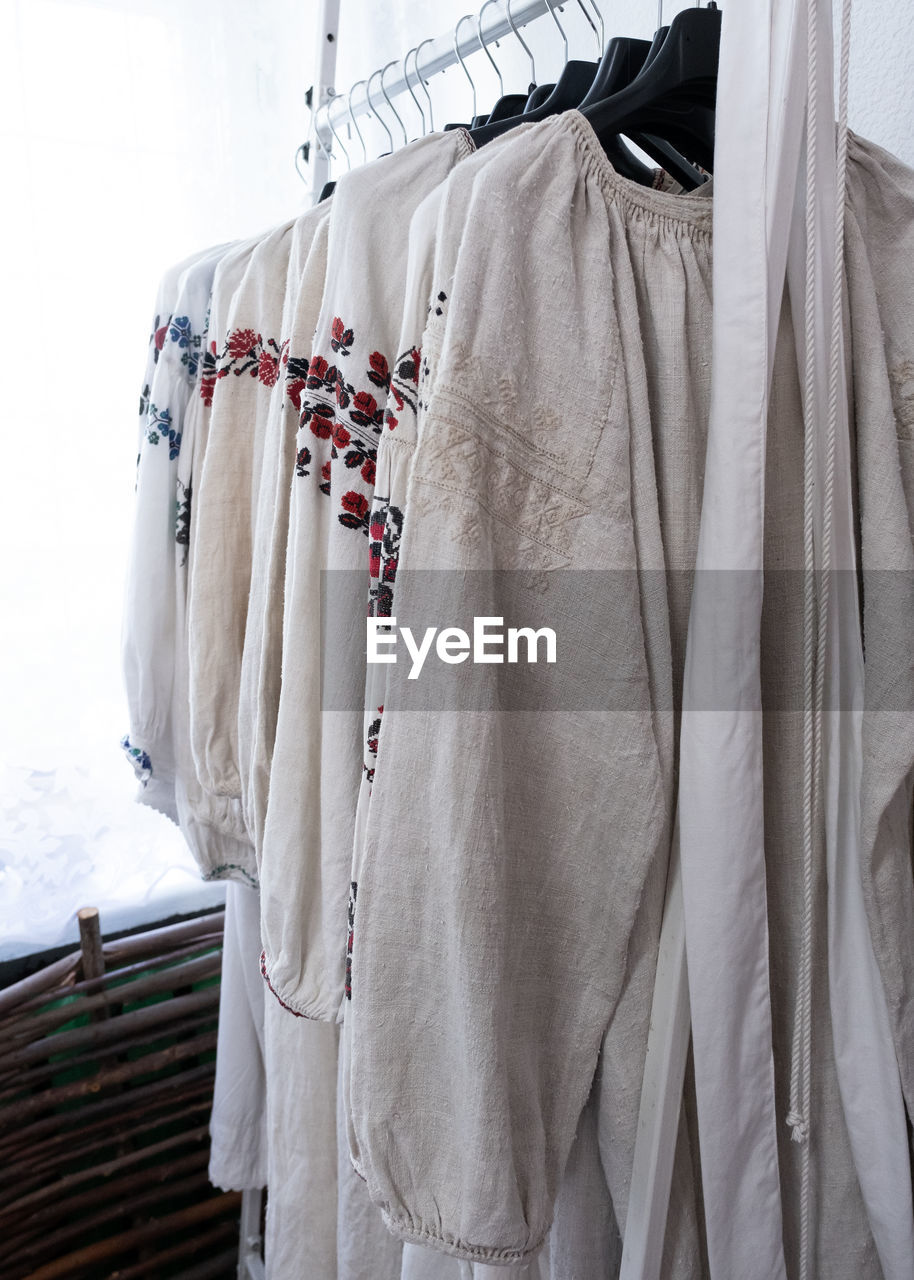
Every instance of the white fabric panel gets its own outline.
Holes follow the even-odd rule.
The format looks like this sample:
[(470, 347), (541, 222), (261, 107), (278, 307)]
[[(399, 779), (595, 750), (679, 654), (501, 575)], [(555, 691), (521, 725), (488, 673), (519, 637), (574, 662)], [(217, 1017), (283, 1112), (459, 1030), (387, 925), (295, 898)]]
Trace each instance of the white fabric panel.
[(760, 664), (765, 451), (768, 398), (796, 170), (788, 139), (797, 126), (795, 4), (770, 0), (753, 6), (726, 6), (723, 17), (715, 158), (713, 378), (703, 509), (686, 660), (679, 797), (684, 909), (709, 1260), (713, 1280), (785, 1277), (773, 1072), (763, 811)]

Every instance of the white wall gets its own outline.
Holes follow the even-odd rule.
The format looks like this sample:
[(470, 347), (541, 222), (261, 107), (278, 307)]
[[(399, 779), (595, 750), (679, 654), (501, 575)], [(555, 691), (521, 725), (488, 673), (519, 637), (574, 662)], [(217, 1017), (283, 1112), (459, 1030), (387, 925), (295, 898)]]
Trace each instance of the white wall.
[(0, 0), (0, 350), (4, 351), (3, 456), (0, 487), (0, 955), (74, 936), (73, 911), (93, 901), (109, 930), (141, 911), (148, 917), (199, 901), (200, 879), (175, 827), (133, 802), (134, 780), (117, 744), (128, 724), (120, 674), (119, 635), (126, 548), (132, 519), (138, 394), (157, 282), (165, 267), (196, 249), (269, 227), (304, 206), (307, 189), (296, 174), (292, 156), (309, 129), (304, 94), (311, 76), (314, 0), (273, 0), (269, 6), (233, 0)]

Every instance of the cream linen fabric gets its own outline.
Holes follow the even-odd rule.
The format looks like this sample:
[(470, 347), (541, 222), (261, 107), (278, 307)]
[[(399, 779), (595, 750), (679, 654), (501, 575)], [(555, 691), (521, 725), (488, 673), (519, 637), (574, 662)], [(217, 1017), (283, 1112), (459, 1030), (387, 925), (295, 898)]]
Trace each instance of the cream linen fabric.
[(209, 1179), (223, 1190), (268, 1187), (265, 1250), (267, 1280), (299, 1280), (302, 1275), (336, 1278), (337, 1169), (334, 1124), (336, 1088), (337, 1028), (290, 1018), (266, 992), (260, 973), (260, 905), (257, 891), (232, 883), (228, 884), (215, 1087), (210, 1128), (212, 1142)]
[[(269, 1153), (265, 1253), (267, 1280), (300, 1280), (306, 1276), (337, 1278), (337, 1210), (336, 1087), (338, 1027), (291, 1017), (269, 994), (260, 978), (265, 1007), (265, 1051)], [(250, 964), (259, 968), (259, 949), (248, 957)]]
[(254, 248), (229, 313), (226, 336), (218, 358), (206, 448), (194, 495), (193, 564), (188, 599), (189, 692), (192, 751), (201, 787), (215, 796), (241, 799), (238, 759), (238, 707), (241, 665), (250, 585), (254, 514), (259, 487), (259, 472), (272, 389), (282, 382), (281, 328), (286, 277), (297, 222), (289, 221), (265, 236)]
[[(398, 335), (402, 310), (409, 216), (424, 196), (442, 181), (471, 146), (464, 130), (423, 138), (398, 153), (342, 176), (336, 188), (330, 215), (326, 282), (304, 398), (291, 500), (283, 627), (282, 680), (261, 868), (262, 922), (266, 972), (274, 992), (295, 1012), (335, 1021), (340, 1011), (344, 982), (346, 906), (361, 763), (361, 711), (321, 709), (321, 661), (335, 656), (322, 651), (321, 570), (364, 572), (378, 433)], [(364, 666), (340, 676), (352, 691), (353, 706), (359, 704), (364, 687)], [(364, 626), (364, 606), (354, 602), (353, 625)]]
[[(397, 366), (378, 452), (378, 468), (370, 537), (373, 608), (384, 615), (396, 614), (396, 573), (399, 544), (408, 515), (406, 500), (409, 472), (438, 369), (443, 318), (456, 266), (472, 187), (481, 168), (535, 126), (522, 126), (461, 163), (448, 180), (419, 205), (410, 227), (406, 298)], [(596, 1241), (581, 1229), (580, 1206), (563, 1181), (549, 1247), (539, 1257), (550, 1260), (554, 1276), (611, 1274), (600, 1260), (606, 1248), (598, 1224), (608, 1211), (618, 1241), (615, 1219), (625, 1220), (665, 878), (665, 861), (658, 858), (656, 871), (649, 876), (631, 943), (623, 993), (602, 1047), (599, 1120), (600, 1148), (615, 1211), (608, 1210), (607, 1189), (598, 1159), (588, 1182), (578, 1173), (577, 1193), (589, 1185), (591, 1204), (587, 1219), (597, 1230)], [(671, 1199), (665, 1275), (696, 1276), (700, 1264), (692, 1171), (687, 1136), (684, 1132)], [(388, 666), (368, 667), (366, 707), (366, 750), (357, 821), (353, 881), (359, 881), (374, 769), (382, 740)], [(656, 607), (645, 613), (646, 633), (659, 652), (650, 671), (655, 719), (670, 705), (669, 676), (663, 677), (663, 653), (669, 666), (669, 645), (664, 582), (654, 577)], [(632, 441), (641, 445), (632, 464), (637, 478), (634, 502), (657, 511), (649, 423)], [(655, 517), (653, 543), (648, 546), (646, 529), (641, 531), (638, 554), (642, 567), (663, 568), (663, 549)], [(672, 790), (673, 728), (669, 714), (661, 742), (668, 786)], [(412, 369), (421, 370), (421, 386), (413, 385)], [(672, 562), (681, 569), (683, 556), (677, 547)], [(351, 1031), (348, 1019), (343, 1028), (344, 1041)]]
[(289, 519), (289, 502), (295, 461), (297, 428), (314, 330), (318, 319), (326, 271), (329, 205), (325, 202), (296, 222), (287, 276), (282, 323), (283, 376), (273, 388), (262, 453), (252, 549), (251, 579), (241, 669), (238, 716), (238, 744), (242, 802), (246, 825), (260, 866), (281, 678), (283, 592)]
[(914, 761), (914, 663), (911, 636), (914, 617), (914, 558), (909, 535), (914, 526), (914, 172), (883, 150), (851, 134), (846, 238), (851, 332), (864, 621), (865, 664), (864, 763), (862, 808), (863, 880), (873, 941), (884, 984), (908, 1116), (914, 1115), (914, 891), (911, 808)]
[(172, 720), (176, 616), (175, 499), (177, 467), (188, 409), (198, 381), (203, 339), (215, 269), (226, 245), (200, 253), (172, 268), (160, 284), (141, 399), (137, 468), (136, 504), (123, 615), (122, 661), (129, 712), (129, 731), (122, 744), (141, 784), (137, 799), (177, 821), (174, 793), (175, 755)]
[(253, 850), (247, 836), (240, 800), (205, 792), (198, 781), (190, 743), (187, 601), (193, 578), (193, 545), (195, 520), (195, 490), (202, 468), (208, 441), (212, 396), (217, 380), (220, 353), (225, 349), (232, 304), (259, 238), (241, 243), (222, 257), (215, 274), (199, 389), (189, 408), (177, 473), (178, 530), (176, 547), (178, 566), (173, 720), (176, 761), (175, 793), (180, 826), (205, 879), (233, 879), (250, 886), (256, 884)]
[[(624, 321), (638, 350), (639, 302), (662, 328), (680, 377), (706, 329), (685, 310), (707, 291), (709, 202), (643, 190), (618, 180), (582, 118), (571, 112), (505, 149), (479, 172), (464, 223), (438, 369), (411, 475), (399, 569), (530, 569), (534, 595), (549, 590), (549, 569), (621, 569), (612, 603), (580, 599), (588, 642), (603, 647), (607, 668), (627, 693), (626, 710), (604, 708), (597, 693), (584, 711), (572, 668), (565, 671), (571, 712), (405, 712), (402, 668), (392, 668), (355, 913), (351, 1005), (353, 1157), (395, 1233), (477, 1261), (523, 1261), (540, 1246), (551, 1221), (558, 1184), (624, 979), (628, 944), (649, 866), (668, 854), (669, 798), (653, 724), (631, 508), (630, 423), (644, 362), (621, 347)], [(400, 576), (397, 613), (409, 611), (409, 587)]]
[[(445, 732), (437, 715), (408, 707), (401, 667), (391, 669), (353, 930), (350, 1093), (354, 1159), (394, 1233), (469, 1258), (511, 1260), (534, 1250), (548, 1227), (558, 1180), (605, 1028), (622, 1015), (621, 990), (639, 895), (654, 937), (669, 837), (675, 708), (680, 695), (691, 568), (696, 546), (709, 391), (710, 213), (706, 200), (645, 193), (613, 175), (585, 123), (573, 114), (544, 128), (537, 147), (508, 148), (477, 177), (446, 314), (439, 367), (413, 466), (401, 549), (397, 614), (409, 612), (409, 569), (634, 564), (645, 571), (624, 624), (618, 598), (612, 604), (613, 634), (652, 702), (620, 732), (620, 713), (537, 716), (448, 712)], [(801, 913), (802, 607), (802, 419), (792, 326), (786, 307), (777, 346), (769, 425), (763, 632), (765, 815), (777, 1106), (786, 1117)], [(812, 1134), (814, 1273), (844, 1280), (881, 1274), (855, 1174), (836, 1079), (827, 988), (822, 867), (817, 874), (814, 1014), (815, 1074)], [(794, 1275), (800, 1198), (798, 1149), (781, 1123), (779, 1154), (788, 1274)], [(691, 1218), (678, 1241), (668, 1235), (664, 1273), (707, 1274)], [(632, 1013), (649, 1002), (653, 957), (631, 942)], [(588, 379), (558, 381), (556, 348), (573, 333), (575, 368), (593, 371)], [(693, 1213), (688, 1144), (681, 1144), (673, 1177)], [(625, 1095), (609, 1087), (600, 1116), (603, 1122)], [(561, 393), (561, 421), (536, 419)], [(493, 391), (486, 352), (501, 353)], [(541, 428), (528, 444), (520, 425), (533, 421)]]
[(267, 1185), (268, 1155), (264, 1045), (264, 995), (257, 962), (259, 951), (259, 898), (256, 891), (231, 882), (227, 884), (215, 1081), (210, 1124), (211, 1146), (208, 1178), (214, 1185), (226, 1191), (262, 1188)]

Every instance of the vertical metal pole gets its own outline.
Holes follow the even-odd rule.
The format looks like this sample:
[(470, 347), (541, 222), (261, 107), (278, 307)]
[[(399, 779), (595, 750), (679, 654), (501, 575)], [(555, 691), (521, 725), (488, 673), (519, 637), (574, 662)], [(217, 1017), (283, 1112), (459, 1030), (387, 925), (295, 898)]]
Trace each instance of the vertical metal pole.
[[(317, 121), (318, 113), (333, 98), (338, 44), (340, 0), (320, 0), (316, 36), (314, 84), (312, 102), (312, 123)], [(330, 158), (316, 130), (312, 125), (311, 173), (312, 177), (312, 203), (316, 203), (325, 184), (330, 176)]]

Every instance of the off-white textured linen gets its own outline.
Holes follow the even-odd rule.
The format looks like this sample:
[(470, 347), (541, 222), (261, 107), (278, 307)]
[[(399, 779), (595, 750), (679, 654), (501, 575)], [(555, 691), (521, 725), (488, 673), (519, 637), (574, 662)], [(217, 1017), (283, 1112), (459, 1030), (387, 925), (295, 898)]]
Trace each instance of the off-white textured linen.
[(226, 886), (226, 900), (215, 1081), (210, 1123), (211, 1146), (209, 1166), (209, 1181), (223, 1190), (257, 1189), (267, 1186), (268, 1154), (264, 1030), (264, 994), (257, 961), (259, 953), (259, 898), (256, 891), (232, 882)]
[(175, 500), (177, 469), (187, 413), (199, 379), (203, 340), (215, 268), (226, 249), (225, 245), (196, 255), (171, 269), (160, 283), (141, 398), (135, 513), (123, 613), (122, 660), (129, 715), (129, 733), (122, 744), (141, 784), (137, 799), (177, 821), (174, 793), (175, 757), (172, 720), (176, 626)]
[[(426, 198), (417, 209), (410, 226), (406, 297), (397, 364), (379, 449), (370, 538), (373, 608), (386, 615), (396, 614), (396, 574), (400, 540), (409, 515), (406, 501), (410, 469), (438, 370), (444, 316), (459, 255), (466, 214), (476, 176), (506, 145), (512, 145), (534, 126), (523, 126), (460, 163), (448, 180)], [(606, 1181), (597, 1163), (588, 1183), (579, 1173), (576, 1193), (567, 1190), (568, 1172), (557, 1202), (555, 1226), (548, 1247), (539, 1257), (550, 1261), (555, 1276), (603, 1274), (601, 1214), (625, 1221), (643, 1063), (665, 883), (665, 863), (661, 858), (648, 880), (632, 936), (622, 997), (602, 1045), (600, 1083), (600, 1144)], [(664, 581), (657, 575), (644, 583), (653, 600), (644, 617), (655, 724), (666, 708), (666, 729), (658, 741), (668, 786), (672, 791), (673, 739), (669, 674), (663, 675), (663, 654), (669, 666), (669, 637)], [(700, 1264), (693, 1179), (687, 1134), (683, 1133), (670, 1205), (665, 1275), (696, 1275)], [(370, 808), (371, 783), (378, 752), (383, 750), (383, 720), (388, 666), (368, 667), (366, 703), (366, 752), (359, 800), (352, 879), (358, 883)], [(657, 502), (648, 419), (633, 434), (634, 502), (656, 512)], [(639, 535), (639, 560), (643, 568), (664, 569), (663, 546), (656, 517), (650, 542), (647, 523)], [(595, 1238), (580, 1228), (580, 1203), (584, 1187), (591, 1187), (588, 1220), (596, 1230)], [(682, 568), (683, 552), (674, 539), (670, 565)], [(616, 1214), (608, 1206), (607, 1180)], [(348, 1021), (343, 1028), (344, 1041), (351, 1032)]]
[(361, 767), (361, 696), (364, 689), (364, 666), (336, 675), (352, 689), (353, 710), (321, 707), (322, 618), (320, 604), (321, 570), (364, 570), (367, 556), (368, 515), (373, 491), (377, 442), (402, 313), (409, 218), (416, 206), (472, 147), (464, 130), (423, 138), (394, 155), (343, 176), (337, 184), (330, 214), (326, 283), (304, 396), (292, 495), (286, 567), (281, 686), (261, 869), (262, 923), (266, 971), (273, 990), (292, 1010), (325, 1020), (337, 1020), (342, 999), (345, 962), (345, 925), (355, 814)]
[(874, 946), (885, 987), (908, 1116), (914, 1115), (914, 878), (912, 874), (911, 788), (914, 765), (914, 669), (911, 622), (914, 617), (914, 552), (904, 534), (914, 529), (914, 172), (882, 149), (851, 135), (846, 235), (851, 333), (864, 618), (865, 665), (864, 764), (862, 819), (863, 853), (862, 873)]
[[(596, 716), (536, 718), (526, 733), (522, 714), (491, 715), (449, 712), (446, 733), (433, 713), (401, 712), (404, 684), (390, 678), (354, 916), (351, 1008), (353, 1157), (395, 1233), (466, 1257), (515, 1258), (534, 1248), (544, 1233), (575, 1118), (561, 1103), (586, 1094), (600, 1033), (623, 1008), (606, 988), (613, 973), (620, 991), (637, 896), (624, 917), (625, 879), (666, 857), (671, 804), (673, 708), (680, 696), (690, 584), (674, 572), (660, 593), (649, 571), (625, 633), (639, 649), (654, 711), (609, 734)], [(710, 327), (710, 211), (700, 198), (644, 194), (610, 173), (585, 126), (571, 116), (538, 155), (507, 150), (478, 176), (468, 222), (480, 240), (464, 241), (448, 305), (439, 371), (413, 465), (400, 558), (397, 614), (409, 607), (407, 568), (525, 565), (563, 564), (580, 554), (591, 568), (618, 547), (621, 511), (640, 568), (690, 569), (696, 548), (709, 388), (707, 346)], [(797, 1255), (800, 1169), (785, 1122), (801, 929), (802, 612), (795, 589), (802, 567), (802, 418), (792, 325), (785, 308), (777, 345), (769, 424), (763, 631), (765, 813), (775, 1082), (788, 1275)], [(813, 1246), (817, 1274), (847, 1278), (881, 1274), (853, 1165), (836, 1077), (829, 1008), (824, 928), (816, 928), (814, 999)], [(590, 478), (568, 486), (585, 450), (586, 395), (563, 385), (561, 403), (577, 427), (578, 456), (551, 447), (560, 427), (548, 424), (549, 460), (528, 448), (519, 459), (517, 423), (537, 421), (524, 396), (551, 403), (549, 344), (569, 331), (585, 338), (576, 360), (596, 374), (587, 389), (609, 409)], [(602, 357), (587, 357), (588, 324), (561, 313), (558, 278), (612, 300), (612, 311), (585, 296), (581, 314), (602, 317)], [(588, 541), (583, 514), (572, 546), (556, 547), (567, 503), (586, 500), (591, 483), (600, 497), (600, 550)], [(608, 787), (604, 771), (625, 760), (648, 724), (654, 761)], [(664, 1265), (704, 1273), (693, 1224)], [(484, 379), (491, 324), (506, 355), (497, 398)], [(673, 1186), (692, 1188), (688, 1147), (678, 1153)], [(617, 376), (613, 396), (598, 396), (607, 350)], [(497, 237), (507, 225), (524, 246), (523, 263)], [(816, 872), (815, 919), (824, 921), (824, 866)], [(536, 484), (556, 485), (555, 452), (566, 480), (559, 501)], [(587, 221), (605, 221), (599, 253), (587, 240)], [(562, 262), (558, 227), (573, 261), (587, 262), (587, 273)], [(603, 474), (599, 449), (619, 448), (626, 445)], [(537, 287), (549, 300), (548, 319), (537, 323)], [(586, 779), (593, 754), (604, 764), (600, 782)], [(529, 512), (552, 510), (560, 508), (546, 527)], [(634, 982), (647, 1005), (650, 981)], [(610, 807), (624, 789), (624, 816)], [(641, 803), (629, 841), (623, 833)], [(640, 901), (660, 902), (657, 886)], [(641, 792), (649, 766), (653, 792)], [(602, 977), (602, 991), (581, 976)]]
[[(573, 113), (506, 148), (479, 173), (464, 225), (437, 374), (410, 479), (400, 569), (529, 569), (537, 590), (548, 591), (549, 569), (620, 569), (610, 624), (601, 603), (580, 599), (581, 611), (592, 610), (593, 642), (606, 646), (607, 669), (629, 689), (628, 710), (486, 713), (401, 713), (404, 684), (391, 672), (355, 917), (352, 963), (352, 1112), (355, 1160), (393, 1231), (475, 1261), (522, 1262), (540, 1246), (551, 1221), (558, 1184), (624, 978), (629, 939), (649, 865), (668, 851), (668, 800), (653, 726), (631, 510), (629, 408), (635, 379), (620, 350), (620, 290), (628, 290), (637, 322), (636, 277), (651, 294), (650, 312), (682, 353), (703, 334), (683, 318), (687, 282), (704, 294), (710, 208), (702, 197), (672, 197), (619, 182), (580, 117)], [(408, 1108), (423, 1124), (397, 1123)]]
[(194, 569), (188, 596), (189, 693), (192, 749), (200, 785), (212, 795), (240, 799), (241, 788), (238, 759), (238, 707), (242, 656), (250, 585), (254, 516), (259, 488), (260, 468), (272, 389), (282, 382), (282, 316), (288, 265), (297, 223), (290, 220), (264, 237), (254, 248), (230, 309), (224, 345), (219, 350), (206, 448), (194, 495), (193, 550)]
[(226, 915), (215, 1086), (210, 1128), (212, 1138), (209, 1179), (224, 1190), (268, 1187), (265, 1244), (266, 1273), (269, 1280), (298, 1280), (304, 1273), (334, 1280), (336, 1268), (337, 1173), (334, 1122), (336, 1092), (337, 1028), (289, 1017), (267, 993), (260, 974), (260, 905), (257, 891), (232, 882), (227, 886)]
[(195, 492), (207, 449), (213, 391), (218, 379), (220, 354), (225, 349), (234, 297), (243, 279), (259, 237), (238, 244), (221, 259), (215, 273), (199, 388), (189, 407), (177, 474), (177, 504), (178, 512), (174, 696), (172, 712), (176, 762), (175, 796), (180, 826), (205, 879), (233, 879), (250, 886), (257, 884), (253, 850), (247, 835), (240, 800), (205, 791), (198, 780), (190, 740), (187, 602), (193, 579), (194, 558)]
[(327, 261), (328, 209), (326, 202), (302, 217), (294, 228), (283, 306), (281, 350), (283, 375), (272, 391), (260, 465), (260, 484), (256, 504), (249, 594), (241, 668), (238, 714), (238, 746), (242, 804), (248, 831), (260, 865), (281, 679), (283, 592), (289, 519), (289, 505), (296, 451), (296, 435), (312, 340), (320, 309)]

